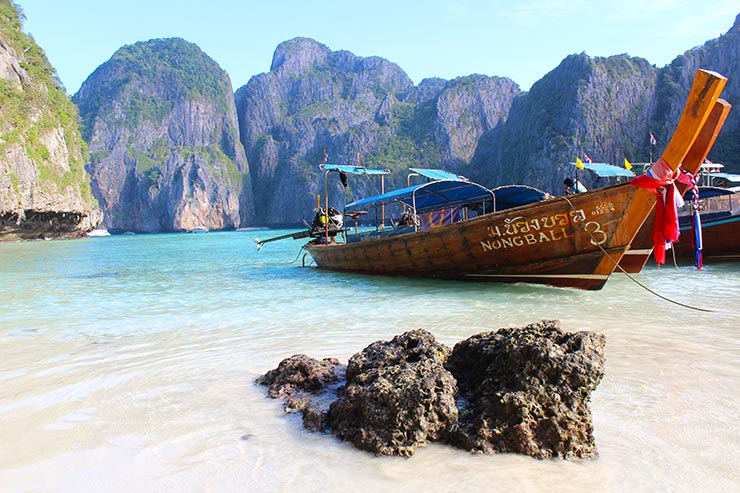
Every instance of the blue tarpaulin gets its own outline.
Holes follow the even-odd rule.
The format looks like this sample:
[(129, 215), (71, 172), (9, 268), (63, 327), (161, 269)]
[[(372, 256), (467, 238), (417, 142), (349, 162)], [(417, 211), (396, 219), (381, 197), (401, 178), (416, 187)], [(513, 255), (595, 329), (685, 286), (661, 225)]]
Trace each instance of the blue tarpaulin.
[[(636, 175), (631, 170), (605, 163), (584, 162), (583, 165), (585, 169), (591, 171), (601, 178), (618, 177), (633, 177)], [(570, 163), (575, 166), (576, 166), (576, 163)]]
[(466, 180), (466, 178), (462, 176), (453, 173), (438, 169), (429, 169), (413, 168), (409, 168), (411, 172), (412, 172), (430, 179), (435, 180)]
[[(726, 188), (716, 187), (712, 187), (700, 186), (699, 189), (699, 198), (703, 199), (721, 196), (726, 196), (733, 195), (736, 193), (734, 191)], [(687, 200), (691, 199), (693, 196), (693, 192), (690, 188), (684, 195), (684, 199)]]

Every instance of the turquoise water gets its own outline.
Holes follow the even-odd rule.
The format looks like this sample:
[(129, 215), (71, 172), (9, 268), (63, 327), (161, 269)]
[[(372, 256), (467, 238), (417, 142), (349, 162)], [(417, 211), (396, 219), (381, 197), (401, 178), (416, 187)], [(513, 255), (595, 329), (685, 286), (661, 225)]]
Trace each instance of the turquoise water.
[[(740, 296), (740, 264), (708, 265), (703, 270), (650, 267), (634, 278), (664, 296), (713, 311), (693, 311), (654, 297), (622, 274), (614, 275), (603, 291), (591, 292), (523, 285), (494, 285), (339, 274), (301, 267), (300, 240), (274, 241), (258, 252), (252, 238), (276, 236), (286, 231), (251, 231), (226, 233), (117, 236), (76, 240), (0, 244), (0, 356), (0, 491), (275, 491), (306, 490), (407, 491), (492, 490), (540, 491), (557, 486), (564, 491), (734, 490), (740, 482), (735, 460), (740, 454), (740, 318), (736, 304)], [(279, 402), (268, 399), (253, 379), (294, 353), (345, 359), (369, 344), (421, 326), (449, 345), (480, 331), (531, 323), (544, 319), (560, 319), (565, 330), (594, 330), (607, 335), (607, 375), (591, 399), (599, 459), (580, 463), (541, 461), (513, 455), (477, 456), (436, 444), (419, 450), (411, 459), (375, 458), (325, 435), (303, 432), (298, 416), (284, 416)]]

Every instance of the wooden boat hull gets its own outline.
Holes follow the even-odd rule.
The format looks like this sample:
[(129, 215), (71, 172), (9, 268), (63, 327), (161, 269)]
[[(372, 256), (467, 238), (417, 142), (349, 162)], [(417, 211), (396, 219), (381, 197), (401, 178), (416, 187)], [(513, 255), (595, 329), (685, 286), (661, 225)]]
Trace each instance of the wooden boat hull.
[[(702, 221), (703, 246), (702, 255), (705, 260), (740, 260), (740, 215), (727, 216)], [(691, 244), (692, 227), (688, 225), (680, 227), (681, 235), (680, 241), (673, 246), (677, 258), (694, 258), (694, 251)]]
[(426, 277), (472, 281), (507, 282), (524, 282), (593, 290), (601, 289), (613, 271), (654, 206), (655, 196), (648, 191), (629, 184), (621, 184), (586, 193), (551, 199), (540, 203), (488, 214), (458, 223), (401, 235), (362, 241), (326, 245), (312, 242), (304, 246), (319, 268), (347, 272), (412, 277)]
[(618, 271), (624, 272), (630, 274), (639, 273), (645, 266), (651, 257), (653, 250), (653, 232), (654, 228), (655, 214), (651, 212), (641, 228), (636, 235), (629, 250), (625, 253), (620, 261)]
[(643, 249), (631, 249), (626, 252), (619, 264), (619, 271), (625, 273), (632, 274), (641, 272), (649, 260), (652, 253), (652, 248), (645, 248)]

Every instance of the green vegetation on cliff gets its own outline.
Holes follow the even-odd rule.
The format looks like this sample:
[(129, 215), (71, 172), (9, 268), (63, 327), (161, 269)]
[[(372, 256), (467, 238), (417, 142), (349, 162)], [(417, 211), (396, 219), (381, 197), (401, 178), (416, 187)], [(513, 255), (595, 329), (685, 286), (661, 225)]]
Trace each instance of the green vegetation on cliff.
[(32, 79), (47, 83), (53, 81), (55, 88), (60, 85), (56, 72), (49, 62), (44, 52), (36, 43), (33, 38), (22, 31), (24, 16), (20, 7), (9, 0), (0, 0), (0, 37), (16, 54), (21, 59), (20, 64)]
[[(100, 118), (108, 123), (118, 122), (130, 130), (136, 128), (144, 122), (159, 123), (171, 112), (176, 102), (184, 100), (204, 99), (212, 103), (217, 110), (225, 112), (224, 96), (231, 93), (230, 81), (225, 71), (196, 45), (179, 38), (146, 40), (122, 47), (104, 64), (91, 75), (73, 99), (78, 104), (83, 120), (83, 135), (89, 140), (94, 122)], [(116, 101), (125, 103), (120, 109), (114, 105)]]
[[(87, 150), (79, 131), (79, 116), (76, 108), (61, 85), (55, 70), (49, 62), (44, 52), (36, 43), (33, 38), (22, 31), (23, 14), (20, 7), (8, 0), (0, 0), (0, 40), (18, 57), (18, 64), (24, 73), (21, 84), (8, 79), (0, 78), (0, 155), (12, 146), (20, 144), (26, 153), (35, 163), (39, 171), (39, 182), (35, 185), (41, 190), (53, 192), (62, 191), (71, 186), (79, 190), (84, 202), (94, 206), (98, 206), (90, 191), (89, 178), (84, 168)], [(50, 162), (51, 154), (44, 142), (44, 136), (61, 128), (69, 157), (68, 167)]]
[(389, 125), (393, 130), (387, 140), (378, 146), (377, 150), (366, 156), (364, 160), (367, 166), (375, 168), (387, 168), (393, 171), (404, 171), (410, 167), (418, 166), (422, 163), (427, 166), (439, 162), (441, 158), (439, 146), (432, 137), (435, 109), (434, 102), (429, 102), (419, 105), (398, 102), (394, 105), (391, 114)]

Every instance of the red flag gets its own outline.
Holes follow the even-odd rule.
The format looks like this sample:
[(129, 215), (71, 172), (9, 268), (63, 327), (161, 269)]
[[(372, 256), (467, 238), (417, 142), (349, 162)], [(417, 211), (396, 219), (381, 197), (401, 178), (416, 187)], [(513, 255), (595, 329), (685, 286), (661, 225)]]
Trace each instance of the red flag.
[(584, 151), (584, 157), (586, 161), (590, 164), (592, 164), (592, 160)]
[(652, 145), (656, 145), (657, 143), (657, 142), (653, 134), (651, 132), (650, 134), (650, 144)]

